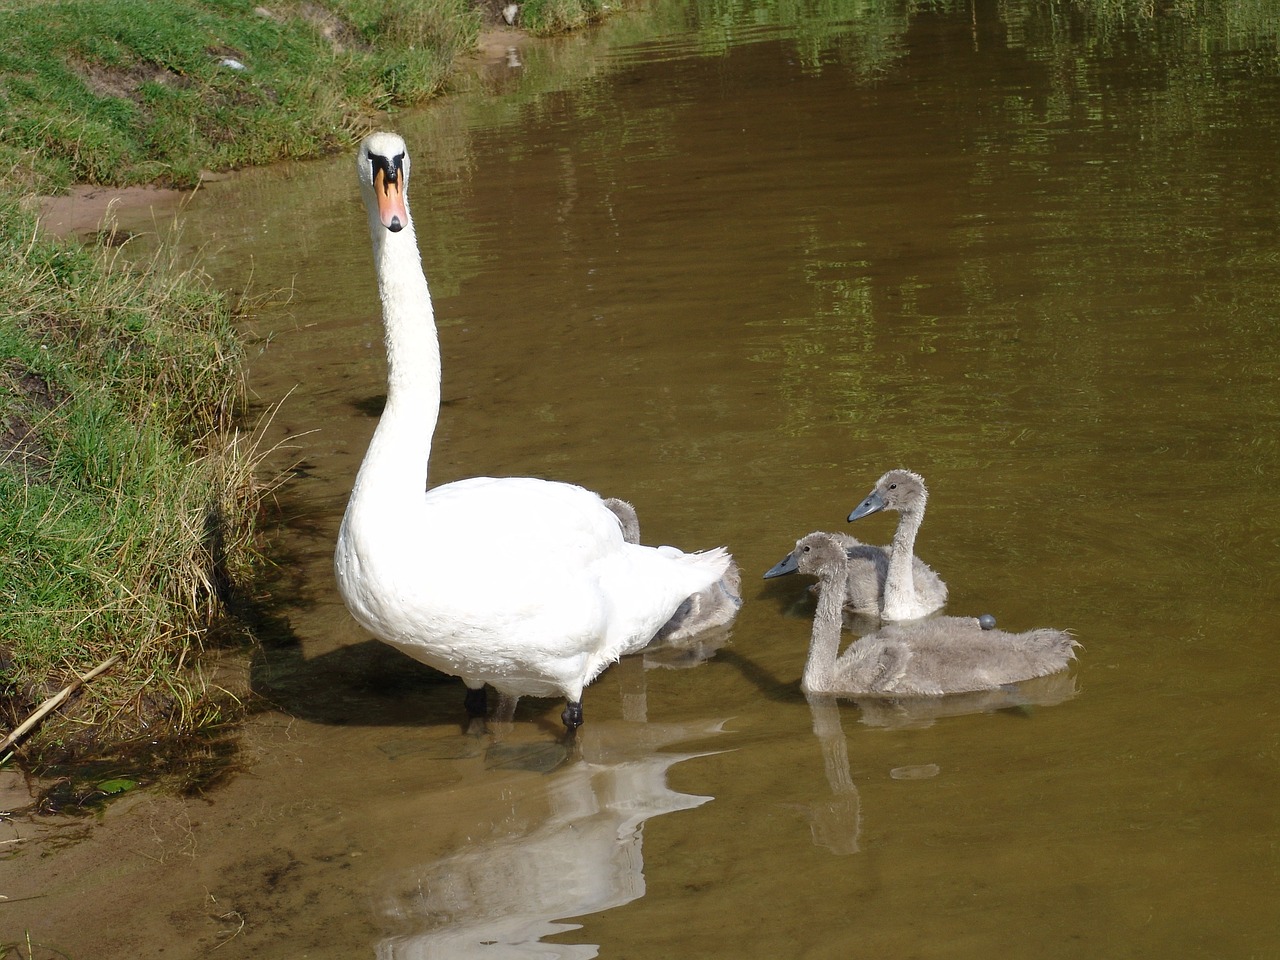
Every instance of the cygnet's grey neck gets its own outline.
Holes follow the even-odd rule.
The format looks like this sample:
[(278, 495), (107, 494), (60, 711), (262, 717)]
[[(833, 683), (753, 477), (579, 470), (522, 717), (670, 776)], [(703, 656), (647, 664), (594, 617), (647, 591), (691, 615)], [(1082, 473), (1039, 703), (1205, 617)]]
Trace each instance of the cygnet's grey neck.
[(913, 572), (914, 554), (914, 545), (924, 514), (923, 504), (915, 508), (901, 512), (899, 522), (892, 539), (889, 563), (885, 581), (883, 609), (886, 617), (892, 618), (897, 610), (916, 605), (916, 595)]
[(844, 597), (843, 582), (845, 571), (840, 569), (836, 571), (824, 571), (819, 578), (818, 594), (809, 653), (803, 673), (802, 688), (809, 691), (830, 691), (834, 684), (835, 667), (838, 657), (843, 614), (842, 610)]

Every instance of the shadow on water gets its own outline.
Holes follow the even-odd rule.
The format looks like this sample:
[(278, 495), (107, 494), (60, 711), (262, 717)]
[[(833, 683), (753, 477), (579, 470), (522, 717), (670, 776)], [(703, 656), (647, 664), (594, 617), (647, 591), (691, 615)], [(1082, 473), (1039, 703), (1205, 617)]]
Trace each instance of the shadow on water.
[(252, 686), (255, 696), (263, 698), (273, 708), (312, 722), (341, 725), (400, 726), (407, 724), (435, 725), (463, 720), (463, 689), (458, 681), (420, 664), (380, 642), (372, 639), (313, 656), (306, 656), (300, 643), (276, 646), (256, 658), (252, 672)]

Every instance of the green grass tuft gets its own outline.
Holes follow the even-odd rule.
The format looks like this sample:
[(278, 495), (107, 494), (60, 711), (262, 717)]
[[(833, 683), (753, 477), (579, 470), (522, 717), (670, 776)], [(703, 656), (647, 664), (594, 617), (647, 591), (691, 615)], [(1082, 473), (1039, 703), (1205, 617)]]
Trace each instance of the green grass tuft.
[(256, 5), (250, 2), (179, 0), (69, 0), (55, 4), (21, 4), (0, 9), (0, 167), (32, 188), (49, 191), (80, 182), (120, 185), (143, 182), (197, 183), (202, 169), (225, 169), (323, 153), (349, 142), (362, 119), (373, 110), (421, 102), (441, 91), (458, 55), (474, 48), (480, 17), (464, 0), (335, 0), (327, 4)]
[(0, 200), (0, 504), (0, 663), (4, 676), (0, 707), (10, 727), (61, 685), (115, 653), (126, 665), (94, 683), (65, 721), (48, 725), (51, 737), (69, 742), (128, 736), (164, 721), (182, 727), (218, 708), (194, 666), (210, 624), (222, 611), (227, 585), (250, 570), (256, 503), (252, 453), (234, 427), (244, 402), (243, 357), (225, 298), (212, 291), (198, 274), (155, 261), (135, 267), (116, 251), (79, 247), (35, 236), (33, 216), (14, 200)]

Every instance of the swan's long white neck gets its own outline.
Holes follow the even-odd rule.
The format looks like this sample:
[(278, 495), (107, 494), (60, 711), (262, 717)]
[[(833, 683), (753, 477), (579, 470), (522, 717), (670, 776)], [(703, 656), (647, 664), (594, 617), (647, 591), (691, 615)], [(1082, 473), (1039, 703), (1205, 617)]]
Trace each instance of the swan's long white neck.
[(372, 495), (387, 506), (416, 511), (422, 508), (432, 441), (440, 408), (441, 360), (429, 289), (421, 263), (412, 221), (396, 234), (383, 227), (372, 208), (369, 217), (378, 287), (382, 303), (388, 371), (386, 405), (356, 479), (351, 499)]
[(924, 516), (924, 502), (902, 512), (891, 543), (891, 550), (885, 583), (883, 609), (886, 616), (892, 616), (895, 611), (916, 606), (917, 600), (914, 579), (914, 544)]

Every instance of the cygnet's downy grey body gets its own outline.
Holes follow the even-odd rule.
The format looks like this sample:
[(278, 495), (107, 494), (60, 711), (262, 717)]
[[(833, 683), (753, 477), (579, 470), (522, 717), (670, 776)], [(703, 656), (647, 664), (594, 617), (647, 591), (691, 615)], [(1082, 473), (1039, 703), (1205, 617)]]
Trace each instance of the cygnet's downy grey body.
[(1063, 630), (1043, 628), (1016, 634), (993, 628), (984, 629), (977, 618), (944, 616), (908, 623), (890, 624), (853, 642), (843, 654), (839, 654), (844, 590), (849, 560), (844, 543), (830, 534), (812, 533), (798, 541), (794, 552), (799, 572), (818, 577), (818, 602), (802, 685), (804, 692), (890, 697), (934, 696), (991, 689), (1064, 670), (1075, 656), (1076, 641)]

